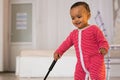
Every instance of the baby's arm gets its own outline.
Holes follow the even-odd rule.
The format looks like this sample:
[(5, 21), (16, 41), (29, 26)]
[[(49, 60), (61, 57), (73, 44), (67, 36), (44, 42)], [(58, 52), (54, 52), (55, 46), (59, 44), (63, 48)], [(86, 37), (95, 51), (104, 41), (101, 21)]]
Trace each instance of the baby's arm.
[(56, 51), (55, 50), (53, 57), (54, 55), (54, 60), (56, 61), (62, 56), (65, 51), (69, 49), (72, 45), (72, 44), (68, 39), (68, 37), (59, 47)]
[(106, 55), (108, 53), (109, 45), (107, 40), (102, 31), (97, 27), (96, 26), (96, 31), (97, 39), (99, 47), (99, 50), (102, 55)]
[(70, 34), (62, 43), (56, 50), (54, 53), (53, 58), (54, 56), (54, 60), (58, 60), (63, 54), (64, 52), (70, 48), (73, 44), (71, 37), (72, 35), (72, 31)]

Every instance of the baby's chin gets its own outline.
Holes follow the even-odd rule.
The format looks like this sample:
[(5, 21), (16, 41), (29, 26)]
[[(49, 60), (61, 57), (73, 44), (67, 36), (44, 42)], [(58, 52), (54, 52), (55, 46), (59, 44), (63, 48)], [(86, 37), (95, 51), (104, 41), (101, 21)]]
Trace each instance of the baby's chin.
[(86, 27), (87, 26), (79, 26), (76, 28), (81, 29), (82, 29)]
[(77, 28), (80, 29), (83, 27), (80, 25), (76, 25)]

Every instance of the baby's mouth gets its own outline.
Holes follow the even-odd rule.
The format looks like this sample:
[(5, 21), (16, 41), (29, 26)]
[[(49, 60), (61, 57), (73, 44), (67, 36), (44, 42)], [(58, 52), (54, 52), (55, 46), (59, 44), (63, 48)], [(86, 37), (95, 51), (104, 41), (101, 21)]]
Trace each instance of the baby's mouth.
[(82, 22), (78, 22), (77, 24), (76, 22), (76, 25), (80, 25), (81, 23)]

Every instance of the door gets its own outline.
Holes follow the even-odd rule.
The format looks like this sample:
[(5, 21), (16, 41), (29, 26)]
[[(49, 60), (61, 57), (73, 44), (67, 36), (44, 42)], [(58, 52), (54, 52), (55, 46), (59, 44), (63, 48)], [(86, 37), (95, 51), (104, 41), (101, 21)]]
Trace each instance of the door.
[(10, 71), (15, 71), (16, 65), (16, 57), (19, 56), (21, 51), (27, 49), (33, 49), (33, 44), (34, 46), (33, 39), (33, 35), (34, 37), (33, 30), (33, 21), (34, 23), (33, 16), (33, 4), (31, 3), (13, 3), (12, 2), (11, 7), (10, 11), (11, 9), (10, 13), (11, 12), (10, 16), (11, 14), (10, 24), (11, 28), (10, 26)]

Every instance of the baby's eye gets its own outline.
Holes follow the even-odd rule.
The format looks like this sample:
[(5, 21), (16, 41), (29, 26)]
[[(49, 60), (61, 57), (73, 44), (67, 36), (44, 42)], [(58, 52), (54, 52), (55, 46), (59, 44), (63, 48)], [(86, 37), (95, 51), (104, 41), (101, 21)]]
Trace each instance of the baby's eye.
[(72, 19), (73, 20), (74, 20), (73, 16)]
[(81, 18), (81, 16), (76, 16), (79, 18)]

